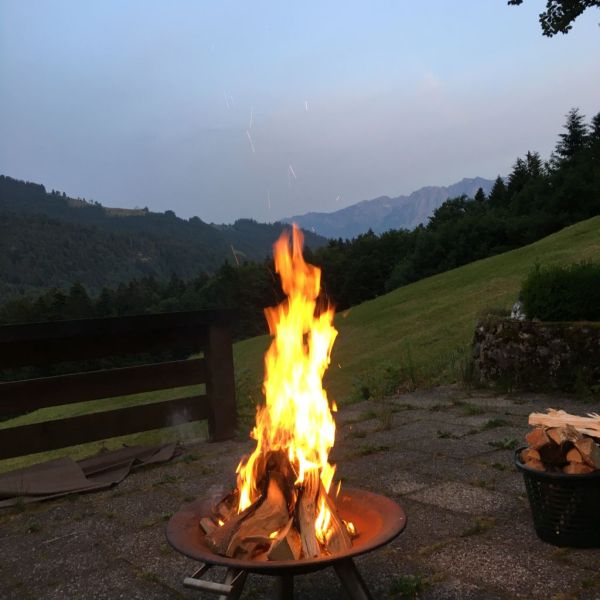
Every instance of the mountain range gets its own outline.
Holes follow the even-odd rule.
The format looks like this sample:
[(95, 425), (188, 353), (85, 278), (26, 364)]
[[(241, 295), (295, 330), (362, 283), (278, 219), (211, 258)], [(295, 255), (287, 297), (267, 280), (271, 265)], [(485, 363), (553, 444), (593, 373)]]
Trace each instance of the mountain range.
[(495, 182), (475, 176), (475, 178), (465, 178), (454, 184), (447, 186), (429, 186), (421, 188), (409, 195), (393, 197), (383, 196), (370, 200), (363, 201), (330, 213), (312, 212), (283, 219), (282, 221), (288, 223), (294, 222), (304, 229), (328, 238), (352, 238), (369, 230), (379, 234), (391, 229), (412, 229), (426, 221), (440, 205), (448, 199), (465, 195), (472, 198), (480, 186), (487, 195)]

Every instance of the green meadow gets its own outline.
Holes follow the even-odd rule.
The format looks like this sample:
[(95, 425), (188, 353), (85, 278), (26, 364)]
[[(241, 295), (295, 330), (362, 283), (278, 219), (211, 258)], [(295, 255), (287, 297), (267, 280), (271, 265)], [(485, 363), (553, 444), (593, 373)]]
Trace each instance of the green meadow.
[[(523, 278), (535, 264), (562, 264), (600, 258), (600, 216), (566, 228), (531, 245), (467, 265), (417, 282), (349, 309), (336, 315), (335, 324), (339, 332), (325, 381), (329, 396), (340, 406), (369, 396), (376, 397), (404, 389), (461, 381), (467, 367), (471, 341), (478, 316), (510, 308), (516, 300)], [(234, 357), (242, 436), (251, 422), (256, 402), (260, 400), (264, 353), (269, 343), (269, 336), (261, 336), (234, 344)], [(204, 422), (116, 438), (104, 443), (85, 444), (74, 448), (14, 459), (0, 461), (0, 472), (32, 462), (67, 454), (76, 458), (91, 454), (101, 447), (114, 448), (122, 444), (153, 443), (177, 439), (203, 438), (207, 433)], [(2, 428), (176, 398), (197, 390), (193, 387), (49, 408), (0, 423), (0, 436)]]

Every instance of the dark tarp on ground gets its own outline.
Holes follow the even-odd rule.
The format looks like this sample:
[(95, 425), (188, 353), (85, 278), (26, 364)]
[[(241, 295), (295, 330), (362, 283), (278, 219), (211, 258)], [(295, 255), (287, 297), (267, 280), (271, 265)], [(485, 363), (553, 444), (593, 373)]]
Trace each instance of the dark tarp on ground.
[(86, 492), (107, 488), (120, 482), (133, 470), (144, 466), (168, 461), (182, 453), (182, 448), (175, 443), (165, 445), (125, 447), (114, 451), (102, 452), (92, 457), (77, 461), (68, 457), (60, 458), (16, 470), (0, 475), (0, 508), (11, 506), (21, 502), (28, 503), (58, 497), (73, 493)]

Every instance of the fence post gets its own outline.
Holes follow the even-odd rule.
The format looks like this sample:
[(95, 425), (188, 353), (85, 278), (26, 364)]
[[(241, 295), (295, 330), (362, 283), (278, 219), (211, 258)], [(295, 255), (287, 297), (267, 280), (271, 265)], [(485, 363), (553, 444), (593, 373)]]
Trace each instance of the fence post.
[(231, 332), (229, 325), (222, 323), (209, 324), (207, 345), (205, 351), (205, 359), (207, 366), (207, 376), (206, 389), (210, 408), (208, 420), (209, 435), (210, 441), (218, 441), (231, 438), (235, 435), (237, 417)]

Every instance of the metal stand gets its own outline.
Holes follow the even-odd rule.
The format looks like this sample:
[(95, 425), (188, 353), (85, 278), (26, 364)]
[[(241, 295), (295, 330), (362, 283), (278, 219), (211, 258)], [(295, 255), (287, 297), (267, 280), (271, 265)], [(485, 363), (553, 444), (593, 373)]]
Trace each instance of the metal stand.
[(219, 594), (218, 600), (239, 600), (244, 587), (248, 572), (244, 570), (228, 569), (226, 573), (225, 581), (221, 583), (214, 582), (201, 578), (213, 565), (201, 563), (200, 567), (189, 577), (186, 577), (183, 582), (184, 586), (214, 594)]
[[(228, 568), (224, 583), (214, 582), (201, 578), (213, 565), (201, 563), (200, 567), (191, 576), (184, 579), (183, 586), (214, 594), (219, 594), (218, 600), (238, 600), (241, 596), (246, 580), (248, 571)], [(332, 565), (342, 584), (350, 600), (373, 600), (363, 579), (351, 558), (335, 561)], [(275, 596), (276, 600), (293, 600), (293, 580), (294, 576), (288, 573), (276, 576)]]
[(334, 562), (333, 566), (344, 588), (351, 600), (373, 600), (364, 581), (352, 559), (349, 558)]

